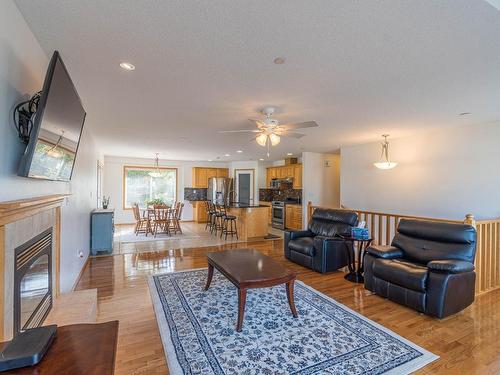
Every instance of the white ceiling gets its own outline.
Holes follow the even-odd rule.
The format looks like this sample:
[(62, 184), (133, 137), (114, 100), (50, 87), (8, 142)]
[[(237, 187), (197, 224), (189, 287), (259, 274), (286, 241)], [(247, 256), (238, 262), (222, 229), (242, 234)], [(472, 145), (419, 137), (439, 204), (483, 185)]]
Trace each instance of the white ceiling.
[[(59, 49), (88, 112), (87, 123), (105, 154), (150, 157), (159, 151), (162, 159), (197, 160), (245, 160), (264, 157), (265, 149), (250, 141), (251, 134), (218, 134), (217, 130), (250, 128), (247, 118), (259, 117), (258, 110), (267, 105), (277, 105), (281, 111), (275, 116), (282, 122), (316, 120), (321, 127), (302, 131), (308, 135), (300, 140), (285, 139), (272, 150), (271, 159), (281, 159), (287, 152), (314, 151), (336, 151), (341, 145), (377, 140), (383, 132), (398, 137), (437, 127), (480, 123), (500, 119), (500, 12), (487, 2), (480, 0), (359, 1), (345, 0), (225, 0), (203, 1), (179, 0), (85, 0), (16, 0), (17, 5), (48, 55)], [(123, 60), (136, 64), (136, 71), (126, 72), (118, 67)], [(272, 62), (279, 55), (287, 60), (283, 66)], [(457, 116), (462, 112), (472, 112), (469, 116)]]

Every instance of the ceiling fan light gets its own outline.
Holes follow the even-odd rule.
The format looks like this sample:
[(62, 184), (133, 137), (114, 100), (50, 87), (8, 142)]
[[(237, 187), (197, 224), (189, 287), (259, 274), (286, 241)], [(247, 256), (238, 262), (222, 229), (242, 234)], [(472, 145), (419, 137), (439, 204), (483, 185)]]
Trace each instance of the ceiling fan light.
[(275, 146), (279, 144), (280, 142), (280, 136), (276, 135), (278, 134), (271, 133), (269, 136), (272, 146)]
[(256, 141), (260, 146), (265, 147), (267, 142), (267, 135), (263, 133), (261, 133), (256, 137)]

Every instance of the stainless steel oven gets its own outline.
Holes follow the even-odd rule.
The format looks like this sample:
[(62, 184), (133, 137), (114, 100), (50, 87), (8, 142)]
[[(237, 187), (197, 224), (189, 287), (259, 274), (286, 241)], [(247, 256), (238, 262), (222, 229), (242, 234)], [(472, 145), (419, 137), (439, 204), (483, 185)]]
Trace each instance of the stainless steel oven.
[(285, 228), (285, 206), (284, 202), (278, 201), (273, 201), (272, 204), (272, 226), (275, 228), (284, 230)]

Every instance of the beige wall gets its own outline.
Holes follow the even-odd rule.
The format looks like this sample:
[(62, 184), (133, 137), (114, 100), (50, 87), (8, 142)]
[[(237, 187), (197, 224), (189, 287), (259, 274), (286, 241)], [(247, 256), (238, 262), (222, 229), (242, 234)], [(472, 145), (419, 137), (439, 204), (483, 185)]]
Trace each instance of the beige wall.
[(380, 142), (346, 147), (341, 148), (341, 201), (344, 206), (360, 209), (442, 218), (462, 219), (466, 213), (473, 213), (478, 218), (489, 218), (500, 217), (500, 122), (450, 128), (400, 139), (389, 139), (391, 160), (400, 163), (396, 168), (389, 170), (379, 170), (373, 166), (373, 162), (378, 161), (380, 154)]
[[(91, 120), (91, 113), (87, 118), (76, 160), (72, 181), (70, 183), (47, 181), (18, 177), (17, 170), (20, 159), (26, 147), (19, 141), (12, 119), (12, 111), (15, 105), (41, 89), (49, 60), (12, 0), (1, 0), (0, 5), (0, 201), (12, 200), (53, 194), (70, 193), (71, 195), (62, 206), (61, 263), (61, 292), (67, 292), (71, 289), (89, 253), (90, 235), (90, 211), (96, 207), (96, 164), (99, 157), (88, 125)], [(79, 252), (83, 252), (83, 257), (79, 258)], [(71, 66), (68, 67), (71, 75)]]
[(330, 154), (307, 152), (303, 152), (302, 156), (303, 172), (302, 178), (303, 194), (303, 212), (304, 226), (307, 226), (307, 203), (310, 201), (313, 205), (317, 205), (327, 207), (340, 207), (340, 156), (337, 154)]

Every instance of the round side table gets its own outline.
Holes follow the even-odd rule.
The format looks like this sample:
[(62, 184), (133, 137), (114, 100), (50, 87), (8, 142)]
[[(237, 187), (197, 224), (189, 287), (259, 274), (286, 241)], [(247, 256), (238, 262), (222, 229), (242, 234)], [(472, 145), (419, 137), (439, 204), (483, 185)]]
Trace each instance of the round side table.
[[(343, 277), (349, 281), (357, 283), (364, 283), (363, 271), (364, 255), (366, 248), (369, 247), (373, 240), (372, 238), (366, 239), (360, 239), (352, 237), (341, 237), (343, 238), (348, 258), (348, 265), (349, 273)], [(358, 254), (359, 260), (356, 268), (356, 263), (354, 247), (355, 243), (359, 244), (358, 245), (359, 255)], [(348, 243), (352, 243), (352, 246), (348, 246)]]

